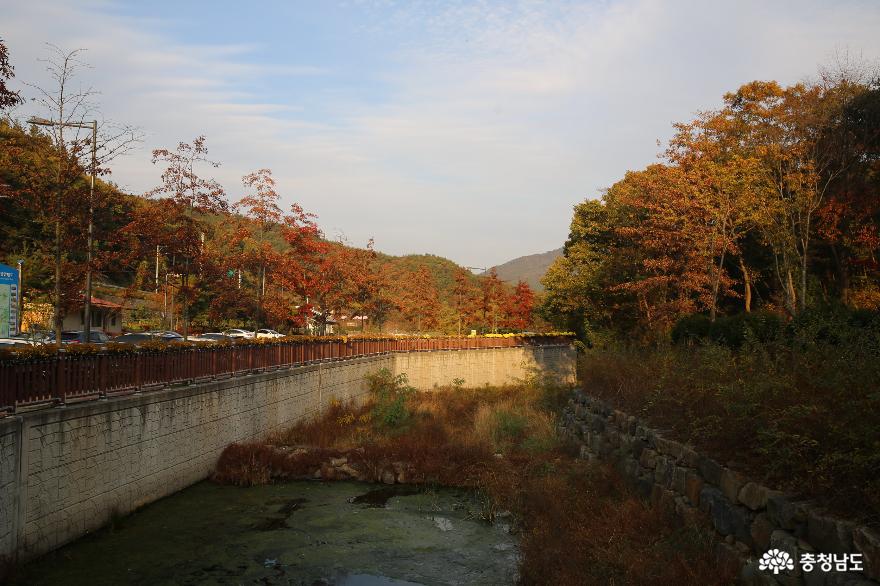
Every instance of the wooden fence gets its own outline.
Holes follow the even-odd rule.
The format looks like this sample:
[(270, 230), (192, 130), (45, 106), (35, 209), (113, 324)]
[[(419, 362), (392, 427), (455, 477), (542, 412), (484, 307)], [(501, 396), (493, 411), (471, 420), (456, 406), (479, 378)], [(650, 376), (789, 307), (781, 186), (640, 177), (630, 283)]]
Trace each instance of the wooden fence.
[(193, 348), (169, 348), (158, 351), (142, 349), (131, 352), (99, 352), (86, 354), (62, 352), (55, 355), (24, 360), (0, 360), (0, 415), (14, 413), (18, 408), (94, 399), (120, 394), (158, 389), (174, 383), (189, 383), (306, 364), (393, 352), (404, 352), (481, 349), (570, 344), (573, 339), (567, 336), (517, 336), (513, 337), (479, 337), (439, 338), (333, 339), (254, 344), (244, 343)]

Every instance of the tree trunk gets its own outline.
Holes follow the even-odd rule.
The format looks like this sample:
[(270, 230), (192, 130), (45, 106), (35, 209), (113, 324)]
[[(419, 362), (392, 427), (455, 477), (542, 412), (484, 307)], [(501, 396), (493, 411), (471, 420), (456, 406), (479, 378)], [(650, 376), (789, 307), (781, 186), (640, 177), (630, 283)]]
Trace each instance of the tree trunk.
[(182, 294), (181, 296), (183, 305), (182, 306), (183, 334), (184, 340), (188, 340), (189, 326), (189, 302), (188, 298), (189, 262), (188, 256), (185, 261), (185, 265), (183, 279)]
[(726, 251), (722, 251), (717, 268), (715, 273), (712, 292), (712, 304), (710, 308), (710, 321), (714, 323), (716, 320), (718, 295), (720, 287), (720, 279)]
[(794, 316), (797, 312), (797, 294), (795, 288), (793, 276), (790, 268), (786, 268), (786, 287), (787, 291), (786, 296), (786, 304), (789, 311)]
[(742, 258), (740, 256), (739, 265), (743, 276), (744, 292), (744, 310), (747, 314), (751, 312), (752, 293), (751, 286), (751, 279), (750, 274)]
[(835, 270), (839, 284), (840, 291), (839, 292), (840, 301), (844, 304), (848, 305), (850, 300), (850, 283), (849, 266), (841, 258), (836, 246), (832, 244), (830, 247), (835, 266)]

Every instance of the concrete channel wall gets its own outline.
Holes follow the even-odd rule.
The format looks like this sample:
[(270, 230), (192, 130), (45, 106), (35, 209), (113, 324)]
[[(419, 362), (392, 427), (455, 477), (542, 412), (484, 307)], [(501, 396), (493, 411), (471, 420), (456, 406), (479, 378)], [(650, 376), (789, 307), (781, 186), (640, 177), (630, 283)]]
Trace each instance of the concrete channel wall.
[(454, 379), (464, 379), (466, 387), (507, 384), (526, 377), (536, 368), (573, 383), (575, 379), (575, 354), (570, 346), (391, 353), (329, 361), (112, 398), (50, 408), (0, 419), (0, 556), (26, 561), (52, 550), (106, 524), (115, 515), (125, 515), (146, 504), (176, 492), (210, 476), (221, 451), (230, 443), (257, 440), (322, 411), (333, 400), (362, 400), (368, 391), (365, 376), (386, 367), (396, 374), (407, 373), (411, 385), (424, 390), (451, 384)]

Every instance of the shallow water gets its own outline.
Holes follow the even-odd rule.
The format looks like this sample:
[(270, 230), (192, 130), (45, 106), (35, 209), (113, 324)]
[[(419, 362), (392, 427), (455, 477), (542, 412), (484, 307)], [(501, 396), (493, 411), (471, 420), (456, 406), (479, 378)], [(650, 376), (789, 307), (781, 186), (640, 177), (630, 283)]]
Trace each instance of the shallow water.
[(351, 482), (297, 482), (248, 488), (227, 487), (204, 482), (151, 505), (114, 524), (23, 567), (17, 584), (113, 585), (124, 584), (280, 584), (368, 586), (422, 584), (513, 584), (518, 558), (516, 541), (502, 524), (490, 525), (468, 518), (468, 512), (480, 510), (471, 493), (450, 489), (413, 491), (413, 487), (387, 487)]

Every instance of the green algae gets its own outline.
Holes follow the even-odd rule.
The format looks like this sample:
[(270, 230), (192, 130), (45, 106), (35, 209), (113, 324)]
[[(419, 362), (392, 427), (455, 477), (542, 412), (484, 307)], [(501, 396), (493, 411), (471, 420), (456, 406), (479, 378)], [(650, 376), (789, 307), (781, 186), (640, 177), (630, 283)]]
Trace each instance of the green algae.
[(17, 583), (82, 585), (123, 584), (334, 584), (338, 585), (447, 584), (513, 584), (518, 560), (516, 539), (501, 525), (487, 525), (471, 518), (468, 512), (480, 506), (471, 493), (454, 489), (414, 490), (410, 487), (385, 489), (380, 495), (388, 504), (376, 507), (376, 497), (363, 497), (378, 487), (356, 482), (296, 482), (247, 488), (221, 486), (204, 482), (149, 506), (22, 568)]

